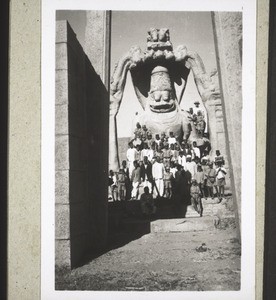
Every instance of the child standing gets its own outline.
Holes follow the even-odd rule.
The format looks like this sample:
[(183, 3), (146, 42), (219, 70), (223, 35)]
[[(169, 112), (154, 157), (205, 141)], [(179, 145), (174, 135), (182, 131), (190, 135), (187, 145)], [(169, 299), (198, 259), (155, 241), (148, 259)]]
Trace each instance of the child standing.
[(165, 167), (165, 170), (163, 178), (164, 182), (164, 195), (162, 195), (166, 198), (171, 199), (172, 195), (172, 185), (173, 175), (170, 171), (170, 167)]
[(196, 212), (200, 214), (200, 217), (202, 217), (203, 209), (202, 203), (200, 195), (200, 189), (195, 179), (193, 179), (192, 182), (192, 184), (190, 188), (191, 201), (192, 205)]

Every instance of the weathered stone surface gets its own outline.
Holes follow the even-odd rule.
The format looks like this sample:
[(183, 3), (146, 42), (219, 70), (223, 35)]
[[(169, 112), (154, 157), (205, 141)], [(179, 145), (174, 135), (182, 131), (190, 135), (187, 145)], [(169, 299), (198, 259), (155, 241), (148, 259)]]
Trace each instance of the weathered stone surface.
[(55, 209), (55, 233), (56, 239), (69, 239), (70, 237), (70, 206), (65, 204), (66, 205), (60, 204), (56, 204)]
[(55, 203), (58, 204), (68, 204), (69, 202), (69, 170), (63, 170), (59, 171), (56, 171), (55, 174)]
[(55, 83), (56, 84), (55, 93), (56, 105), (68, 104), (68, 74), (67, 70), (56, 70), (56, 74)]
[[(107, 203), (108, 177), (107, 172), (108, 162), (108, 141), (106, 135), (106, 129), (108, 129), (108, 92), (99, 78), (78, 41), (75, 34), (67, 22), (59, 22), (57, 28), (57, 35), (56, 96), (56, 209), (56, 263), (60, 267), (66, 266), (73, 267), (79, 264), (84, 254), (88, 251), (92, 252), (100, 249), (106, 244), (107, 228)], [(108, 57), (104, 58), (109, 61)]]
[(206, 231), (211, 229), (211, 230), (215, 229), (213, 223), (213, 217), (208, 217), (202, 218), (198, 217), (193, 217), (185, 219), (180, 219), (158, 220), (151, 222), (151, 232), (182, 232), (191, 231), (189, 232), (198, 231), (202, 231), (202, 230)]
[(68, 26), (68, 22), (65, 20), (59, 20), (61, 21), (56, 21), (56, 44), (61, 43), (67, 42)]
[(56, 204), (82, 203), (87, 199), (88, 188), (87, 185), (88, 184), (87, 177), (87, 171), (60, 170), (62, 171), (56, 171), (55, 178), (55, 183), (56, 181), (55, 188)]
[(69, 136), (67, 135), (56, 135), (55, 148), (55, 160), (56, 170), (65, 170), (69, 169)]
[(56, 69), (59, 70), (67, 70), (68, 68), (67, 51), (67, 44), (65, 43), (59, 43), (61, 44), (56, 44)]
[(212, 14), (216, 44), (216, 49), (218, 57), (220, 75), (220, 79), (222, 86), (223, 97), (222, 100), (227, 129), (228, 145), (227, 149), (229, 160), (231, 157), (230, 166), (230, 174), (232, 181), (232, 188), (235, 195), (239, 221), (240, 223), (241, 201), (241, 130), (242, 122), (241, 118), (242, 106), (242, 79), (241, 56), (242, 24), (242, 12), (216, 12)]
[(55, 262), (56, 266), (61, 266), (70, 269), (71, 267), (71, 244), (70, 240), (68, 239), (62, 240), (64, 239), (56, 239), (55, 244)]
[(56, 105), (55, 108), (55, 122), (56, 134), (60, 134), (64, 135), (69, 134), (69, 120), (68, 115), (69, 117), (68, 110), (68, 105), (66, 104), (62, 104), (64, 105)]
[(110, 52), (109, 54), (110, 32), (110, 11), (87, 11), (86, 18), (85, 48), (85, 52), (94, 67), (96, 72), (100, 77), (105, 86), (108, 87), (109, 81), (109, 60)]

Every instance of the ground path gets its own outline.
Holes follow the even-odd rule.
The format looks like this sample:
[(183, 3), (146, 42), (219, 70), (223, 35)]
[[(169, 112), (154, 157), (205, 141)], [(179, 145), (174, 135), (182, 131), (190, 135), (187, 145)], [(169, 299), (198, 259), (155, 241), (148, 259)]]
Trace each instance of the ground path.
[[(71, 290), (133, 290), (142, 291), (189, 290), (193, 291), (224, 290), (238, 290), (240, 286), (240, 245), (237, 238), (231, 203), (231, 198), (219, 204), (206, 201), (204, 206), (206, 215), (200, 218), (189, 208), (186, 218), (159, 218), (151, 221), (132, 218), (125, 218), (120, 226), (120, 230), (115, 231), (110, 240), (110, 250), (91, 261), (85, 265), (72, 271), (62, 272), (57, 272), (56, 288)], [(203, 244), (206, 243), (207, 251), (199, 252), (195, 249)], [(218, 220), (218, 228), (214, 227)]]

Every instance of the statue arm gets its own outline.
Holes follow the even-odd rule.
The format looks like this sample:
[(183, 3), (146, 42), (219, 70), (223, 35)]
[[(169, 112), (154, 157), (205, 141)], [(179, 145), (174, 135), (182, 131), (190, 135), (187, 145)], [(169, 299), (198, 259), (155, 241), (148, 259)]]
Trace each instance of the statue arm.
[(143, 59), (143, 55), (141, 50), (138, 46), (134, 46), (123, 56), (121, 58), (116, 65), (111, 79), (110, 92), (110, 114), (115, 116), (118, 112), (120, 107), (123, 96), (128, 71), (136, 66)]
[(119, 169), (118, 140), (117, 142), (117, 128), (116, 117), (119, 111), (122, 100), (126, 82), (127, 76), (128, 71), (140, 61), (140, 53), (137, 47), (132, 47), (128, 53), (122, 56), (115, 67), (113, 75), (111, 79), (110, 90), (110, 100), (109, 137), (109, 165), (110, 169), (117, 170)]
[(109, 125), (109, 168), (113, 170), (118, 170), (119, 168), (118, 142), (117, 139), (117, 127), (116, 116), (119, 110), (121, 103), (125, 86), (127, 74), (131, 62), (130, 58), (128, 54), (127, 54), (121, 58), (115, 67), (114, 73), (111, 79), (110, 92), (110, 108), (109, 114), (110, 112)]
[(110, 115), (116, 116), (119, 110), (123, 96), (125, 85), (126, 83), (127, 73), (131, 64), (131, 60), (129, 54), (125, 54), (119, 61), (115, 67), (113, 75), (111, 79), (110, 92)]
[(181, 45), (176, 50), (175, 54), (176, 60), (183, 64), (185, 67), (192, 70), (196, 86), (199, 93), (203, 102), (205, 102), (210, 99), (219, 97), (220, 92), (216, 86), (213, 82), (211, 76), (206, 72), (205, 67), (201, 58), (198, 53), (192, 51), (188, 51), (187, 48)]

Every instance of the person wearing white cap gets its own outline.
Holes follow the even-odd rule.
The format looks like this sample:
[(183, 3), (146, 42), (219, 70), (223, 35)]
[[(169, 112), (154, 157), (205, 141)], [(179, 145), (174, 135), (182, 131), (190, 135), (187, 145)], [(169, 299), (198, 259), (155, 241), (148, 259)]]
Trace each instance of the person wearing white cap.
[(203, 110), (200, 106), (199, 108), (200, 104), (200, 103), (197, 99), (194, 103), (193, 111), (193, 115), (199, 116), (198, 115), (198, 113), (199, 111), (202, 116), (205, 122), (205, 127), (204, 132), (207, 133), (207, 120), (204, 109)]
[(186, 167), (187, 171), (189, 171), (191, 175), (191, 178), (194, 179), (195, 177), (196, 172), (197, 170), (197, 166), (195, 162), (190, 159), (192, 158), (191, 155), (187, 155), (186, 158)]
[(193, 112), (194, 115), (197, 115), (199, 110), (200, 111), (202, 112), (202, 109), (199, 107), (200, 103), (197, 99), (194, 103)]

